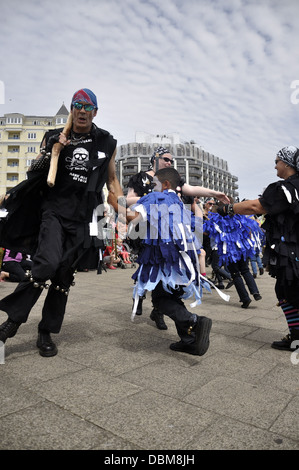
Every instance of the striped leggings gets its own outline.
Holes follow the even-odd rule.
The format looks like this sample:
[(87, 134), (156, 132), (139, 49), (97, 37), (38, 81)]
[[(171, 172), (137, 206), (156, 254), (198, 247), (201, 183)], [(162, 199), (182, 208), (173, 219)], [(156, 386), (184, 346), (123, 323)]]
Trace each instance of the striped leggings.
[(288, 326), (290, 331), (295, 329), (299, 330), (299, 310), (298, 308), (294, 308), (287, 300), (283, 299), (284, 300), (279, 300), (278, 304), (282, 309), (285, 315)]

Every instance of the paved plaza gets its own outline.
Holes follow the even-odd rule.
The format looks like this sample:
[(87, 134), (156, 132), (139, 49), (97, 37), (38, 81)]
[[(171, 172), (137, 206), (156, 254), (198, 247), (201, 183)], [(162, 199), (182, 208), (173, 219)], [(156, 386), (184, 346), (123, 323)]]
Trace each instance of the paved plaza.
[[(94, 271), (77, 273), (75, 286), (71, 288), (65, 320), (60, 334), (52, 336), (58, 347), (58, 355), (52, 358), (41, 358), (36, 347), (37, 326), (45, 293), (36, 304), (27, 323), (21, 326), (17, 335), (6, 342), (4, 349), (4, 363), (0, 364), (0, 450), (103, 450), (111, 455), (112, 451), (163, 450), (228, 450), (299, 450), (299, 354), (275, 350), (270, 347), (272, 341), (280, 339), (286, 331), (286, 322), (280, 309), (276, 305), (273, 279), (266, 273), (256, 279), (263, 299), (257, 302), (253, 300), (248, 309), (242, 309), (234, 287), (224, 292), (231, 295), (229, 303), (222, 300), (215, 291), (204, 293), (202, 304), (191, 311), (213, 319), (209, 351), (201, 357), (171, 351), (168, 346), (178, 339), (173, 321), (166, 317), (167, 331), (159, 331), (150, 319), (151, 305), (149, 294), (145, 301), (143, 315), (131, 320), (133, 269), (119, 269), (98, 274)], [(15, 284), (1, 282), (0, 297), (5, 296), (15, 288)], [(6, 318), (6, 313), (0, 312), (1, 324)]]

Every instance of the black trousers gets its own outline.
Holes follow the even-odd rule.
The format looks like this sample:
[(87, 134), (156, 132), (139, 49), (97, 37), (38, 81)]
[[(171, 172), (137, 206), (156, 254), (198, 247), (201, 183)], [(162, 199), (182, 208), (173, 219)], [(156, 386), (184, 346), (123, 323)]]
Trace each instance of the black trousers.
[(30, 312), (42, 293), (43, 289), (39, 287), (35, 287), (35, 282), (42, 283), (50, 280), (51, 284), (47, 292), (44, 304), (42, 310), (42, 318), (39, 324), (39, 329), (48, 331), (52, 333), (57, 333), (60, 331), (64, 316), (68, 297), (62, 290), (68, 290), (74, 278), (74, 263), (78, 256), (78, 249), (83, 246), (83, 241), (84, 235), (80, 225), (76, 222), (64, 220), (60, 218), (54, 213), (48, 210), (43, 213), (39, 236), (38, 247), (36, 252), (32, 260), (32, 276), (34, 283), (27, 279), (19, 283), (14, 292), (9, 295), (0, 301), (0, 310), (4, 311), (8, 314), (9, 318), (16, 322), (23, 323), (27, 321)]
[(244, 278), (246, 284), (251, 294), (255, 294), (259, 292), (257, 285), (250, 271), (248, 266), (248, 262), (241, 258), (240, 260), (234, 263), (229, 263), (227, 267), (232, 277), (233, 281), (241, 302), (245, 302), (251, 299), (250, 298), (248, 292), (244, 283), (243, 278)]
[(28, 260), (22, 260), (21, 262), (13, 261), (9, 261), (3, 262), (2, 266), (2, 270), (9, 273), (10, 275), (8, 279), (9, 281), (14, 282), (19, 282), (25, 279), (26, 270), (30, 270), (32, 266), (32, 261)]
[(176, 329), (181, 341), (188, 345), (195, 341), (195, 332), (188, 333), (189, 327), (194, 324), (197, 316), (188, 311), (180, 297), (183, 292), (182, 288), (174, 290), (170, 293), (164, 290), (161, 280), (152, 293), (152, 300), (153, 306), (171, 318), (175, 323)]

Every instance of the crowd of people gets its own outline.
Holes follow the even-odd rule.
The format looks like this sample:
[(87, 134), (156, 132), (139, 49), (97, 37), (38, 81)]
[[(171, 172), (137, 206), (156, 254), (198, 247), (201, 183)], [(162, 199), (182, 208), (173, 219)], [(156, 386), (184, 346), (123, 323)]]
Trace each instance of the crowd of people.
[[(8, 318), (0, 326), (0, 341), (4, 342), (15, 335), (22, 324), (26, 322), (31, 310), (45, 286), (47, 291), (38, 328), (37, 347), (43, 357), (55, 356), (58, 350), (50, 335), (59, 333), (63, 322), (69, 292), (73, 284), (75, 271), (98, 267), (98, 273), (132, 265), (132, 253), (136, 254), (138, 267), (133, 273), (134, 291), (131, 318), (143, 314), (143, 300), (151, 295), (152, 309), (150, 317), (159, 329), (168, 329), (163, 316), (169, 316), (175, 324), (180, 341), (170, 344), (170, 350), (201, 356), (208, 350), (212, 319), (189, 312), (184, 303), (184, 299), (194, 297), (193, 307), (201, 303), (203, 288), (220, 290), (234, 287), (243, 308), (248, 308), (252, 300), (262, 301), (256, 278), (266, 270), (277, 280), (275, 289), (279, 305), (285, 314), (290, 333), (280, 341), (274, 341), (272, 345), (275, 349), (294, 350), (293, 342), (299, 338), (299, 252), (297, 215), (299, 210), (299, 150), (295, 147), (285, 147), (278, 152), (275, 162), (278, 176), (281, 180), (268, 186), (261, 197), (252, 201), (233, 202), (224, 193), (207, 188), (187, 184), (173, 167), (174, 160), (169, 150), (161, 146), (154, 149), (147, 171), (141, 171), (130, 179), (126, 198), (117, 177), (115, 169), (116, 141), (109, 132), (96, 126), (93, 121), (98, 111), (97, 98), (91, 90), (85, 88), (75, 92), (71, 100), (71, 110), (66, 128), (47, 131), (41, 145), (41, 153), (31, 166), (26, 179), (6, 194), (1, 206), (10, 214), (0, 222), (0, 245), (4, 247), (0, 280), (18, 283), (14, 291), (0, 300), (0, 310), (6, 312)], [(103, 187), (107, 184), (109, 205), (104, 197)], [(212, 267), (212, 278), (206, 276), (207, 265)], [(111, 220), (110, 207), (116, 209), (116, 217)], [(59, 148), (59, 158), (55, 161), (53, 152)], [(99, 214), (98, 207), (105, 207)]]

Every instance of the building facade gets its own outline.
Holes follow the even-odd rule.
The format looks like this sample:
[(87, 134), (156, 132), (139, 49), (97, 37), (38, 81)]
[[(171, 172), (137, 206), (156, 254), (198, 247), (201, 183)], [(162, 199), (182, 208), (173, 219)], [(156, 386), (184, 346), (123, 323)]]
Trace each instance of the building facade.
[[(149, 162), (155, 148), (161, 145), (168, 148), (174, 159), (174, 166), (188, 184), (202, 186), (223, 192), (236, 200), (238, 196), (238, 178), (229, 172), (227, 161), (213, 155), (203, 149), (193, 141), (187, 142), (181, 142), (178, 132), (167, 135), (154, 135), (137, 131), (134, 142), (118, 146), (116, 160), (116, 169), (119, 180), (125, 195), (127, 191), (127, 185), (131, 176), (142, 170), (148, 170)], [(18, 113), (5, 114), (0, 120), (0, 195), (4, 194), (10, 189), (26, 178), (26, 173), (32, 162), (39, 155), (41, 142), (45, 133), (51, 129), (64, 127), (69, 113), (64, 103), (55, 116), (28, 116)]]
[(63, 104), (55, 116), (27, 116), (17, 113), (5, 114), (2, 118), (0, 115), (0, 195), (4, 194), (10, 189), (26, 178), (26, 173), (32, 162), (38, 155), (40, 150), (40, 145), (44, 135), (49, 129), (64, 127), (69, 113), (69, 112)]
[(147, 171), (148, 169), (150, 158), (157, 146), (162, 146), (168, 148), (174, 159), (174, 166), (186, 182), (191, 185), (197, 186), (201, 186), (223, 192), (238, 201), (238, 178), (229, 172), (227, 161), (213, 155), (202, 148), (193, 141), (181, 143), (180, 141), (179, 134), (175, 133), (167, 135), (154, 135), (141, 132), (137, 132), (135, 138), (135, 142), (119, 146), (117, 150), (116, 165), (117, 163), (117, 175), (126, 195), (127, 191), (127, 185), (131, 176), (141, 171)]

